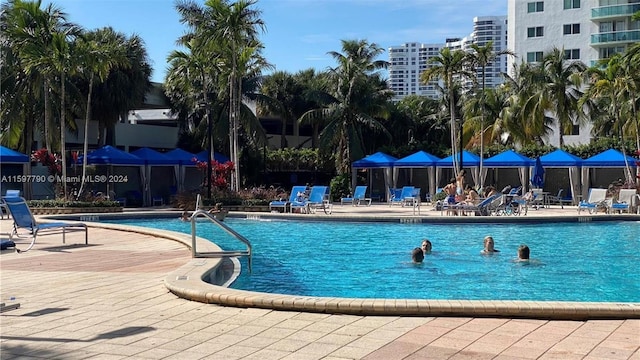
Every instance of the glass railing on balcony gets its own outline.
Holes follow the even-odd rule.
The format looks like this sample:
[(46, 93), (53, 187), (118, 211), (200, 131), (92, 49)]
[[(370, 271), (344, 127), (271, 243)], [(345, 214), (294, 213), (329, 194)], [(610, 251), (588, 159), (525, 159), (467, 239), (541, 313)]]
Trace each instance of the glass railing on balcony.
[(591, 45), (595, 45), (604, 43), (625, 42), (635, 42), (640, 41), (640, 30), (634, 30), (630, 31), (626, 31), (614, 32), (595, 34), (591, 35)]
[(629, 4), (623, 5), (607, 6), (603, 7), (593, 8), (591, 12), (592, 13), (591, 18), (593, 19), (606, 17), (625, 16), (632, 16), (635, 12), (640, 11), (640, 3), (637, 4)]

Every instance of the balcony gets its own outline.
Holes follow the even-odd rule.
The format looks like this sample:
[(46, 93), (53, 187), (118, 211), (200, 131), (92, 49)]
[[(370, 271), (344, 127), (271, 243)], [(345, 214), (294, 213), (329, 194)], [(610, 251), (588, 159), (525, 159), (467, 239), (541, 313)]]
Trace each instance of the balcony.
[(621, 5), (609, 6), (594, 8), (591, 11), (591, 19), (594, 20), (596, 19), (599, 20), (606, 18), (627, 17), (632, 16), (635, 12), (640, 11), (640, 3), (636, 4), (631, 4)]
[(636, 42), (640, 41), (640, 30), (632, 30), (630, 31), (624, 31), (612, 32), (596, 34), (591, 35), (591, 46), (599, 46), (617, 44), (623, 44)]

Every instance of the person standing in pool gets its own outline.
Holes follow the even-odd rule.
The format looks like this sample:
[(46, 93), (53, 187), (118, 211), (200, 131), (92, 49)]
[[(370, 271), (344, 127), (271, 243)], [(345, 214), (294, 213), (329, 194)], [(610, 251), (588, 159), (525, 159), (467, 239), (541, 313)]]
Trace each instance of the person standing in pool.
[(497, 249), (495, 249), (495, 245), (494, 240), (491, 236), (486, 236), (484, 239), (484, 247), (482, 251), (481, 250), (481, 254), (492, 254), (497, 252), (501, 252)]
[(412, 250), (411, 258), (412, 256), (412, 262), (417, 264), (418, 263), (422, 263), (424, 259), (424, 255), (423, 250), (419, 247), (417, 247)]
[(421, 246), (421, 248), (423, 252), (424, 255), (431, 254), (432, 249), (432, 245), (431, 241), (427, 239), (423, 239)]

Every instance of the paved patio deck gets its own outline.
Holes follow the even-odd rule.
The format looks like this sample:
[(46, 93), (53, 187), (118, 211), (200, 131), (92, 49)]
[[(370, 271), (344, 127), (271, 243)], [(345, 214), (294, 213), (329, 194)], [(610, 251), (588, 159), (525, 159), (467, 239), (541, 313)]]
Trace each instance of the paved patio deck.
[[(640, 319), (618, 320), (558, 321), (521, 319), (456, 317), (416, 317), (336, 315), (262, 309), (227, 307), (185, 300), (169, 292), (164, 284), (166, 275), (192, 260), (190, 250), (182, 243), (149, 235), (91, 227), (88, 246), (83, 245), (83, 233), (67, 233), (67, 245), (61, 246), (61, 235), (40, 235), (34, 249), (26, 253), (3, 253), (0, 257), (0, 298), (8, 305), (20, 302), (20, 308), (0, 314), (0, 359), (369, 359), (640, 359)], [(396, 216), (413, 218), (412, 209), (382, 205), (355, 208), (337, 205), (332, 216)], [(575, 216), (576, 208), (562, 209), (551, 208), (535, 211), (535, 216)], [(0, 232), (9, 232), (11, 220), (0, 220)], [(440, 213), (422, 208), (422, 217), (438, 217)]]

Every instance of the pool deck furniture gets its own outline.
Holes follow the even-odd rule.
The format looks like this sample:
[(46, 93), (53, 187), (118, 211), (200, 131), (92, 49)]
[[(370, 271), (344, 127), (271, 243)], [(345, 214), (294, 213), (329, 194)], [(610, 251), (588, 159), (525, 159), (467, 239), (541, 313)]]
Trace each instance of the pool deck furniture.
[(637, 194), (636, 189), (620, 189), (619, 194), (617, 200), (612, 200), (610, 204), (608, 209), (609, 213), (618, 212), (625, 212), (629, 213), (631, 209), (631, 205), (634, 199)]
[[(289, 205), (297, 200), (299, 196), (299, 194), (303, 194), (306, 190), (306, 185), (298, 185), (292, 187), (288, 200), (274, 200), (269, 203), (269, 210), (272, 211), (276, 209), (282, 209), (285, 213)], [(302, 200), (304, 199), (299, 199)]]
[(579, 202), (577, 210), (579, 215), (582, 210), (586, 210), (591, 214), (596, 213), (599, 209), (603, 209), (608, 213), (608, 207), (606, 199), (607, 193), (607, 189), (601, 188), (590, 188), (587, 200), (583, 200)]
[(364, 185), (360, 186), (356, 186), (355, 191), (354, 189), (353, 195), (346, 197), (341, 198), (341, 205), (350, 204), (354, 206), (358, 206), (362, 203), (366, 203), (366, 206), (370, 206), (373, 198), (367, 198), (366, 193), (368, 186)]
[(86, 224), (78, 222), (59, 222), (41, 223), (37, 222), (26, 202), (25, 198), (19, 197), (12, 198), (6, 198), (5, 202), (13, 219), (13, 230), (12, 234), (20, 237), (18, 233), (19, 229), (27, 229), (32, 240), (28, 248), (23, 250), (17, 249), (18, 252), (25, 252), (30, 250), (35, 244), (37, 236), (42, 231), (62, 231), (62, 243), (66, 244), (66, 231), (84, 231), (85, 235), (85, 244), (88, 244), (88, 228)]

